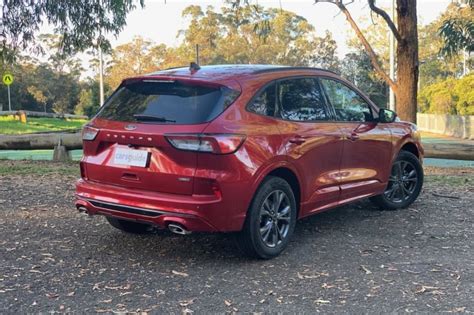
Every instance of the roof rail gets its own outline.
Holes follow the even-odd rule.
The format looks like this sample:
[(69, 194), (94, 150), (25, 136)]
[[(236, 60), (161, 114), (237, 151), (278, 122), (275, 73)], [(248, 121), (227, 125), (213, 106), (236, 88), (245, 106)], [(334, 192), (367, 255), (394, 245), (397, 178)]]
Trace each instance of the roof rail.
[(340, 75), (334, 71), (326, 69), (313, 67), (306, 67), (300, 66), (302, 67), (280, 66), (282, 67), (277, 67), (265, 69), (260, 69), (253, 72), (254, 74), (258, 74), (270, 72), (288, 71), (307, 70), (313, 70), (329, 72), (338, 75)]

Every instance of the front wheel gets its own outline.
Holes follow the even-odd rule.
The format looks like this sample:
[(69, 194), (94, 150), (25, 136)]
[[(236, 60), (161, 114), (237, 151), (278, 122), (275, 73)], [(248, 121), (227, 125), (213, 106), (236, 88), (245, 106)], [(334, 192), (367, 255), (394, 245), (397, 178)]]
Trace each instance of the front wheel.
[(265, 259), (270, 259), (280, 254), (288, 244), (294, 230), (296, 221), (296, 204), (294, 194), (289, 184), (281, 178), (269, 176), (262, 184), (257, 191), (249, 208), (243, 230), (238, 234), (237, 239), (239, 247), (249, 256)]
[(386, 189), (383, 194), (371, 198), (369, 199), (379, 206), (384, 209), (394, 210), (408, 207), (410, 205), (416, 200), (421, 191), (423, 183), (423, 170), (419, 160), (415, 155), (407, 151), (401, 151), (392, 166), (391, 172)]

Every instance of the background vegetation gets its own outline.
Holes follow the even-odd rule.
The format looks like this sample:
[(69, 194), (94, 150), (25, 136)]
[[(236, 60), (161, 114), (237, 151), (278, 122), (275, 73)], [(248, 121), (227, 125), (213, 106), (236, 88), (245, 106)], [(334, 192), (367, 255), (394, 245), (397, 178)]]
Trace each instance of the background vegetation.
[[(237, 63), (260, 63), (323, 67), (337, 72), (354, 82), (378, 104), (384, 107), (388, 101), (388, 86), (375, 73), (368, 56), (354, 35), (349, 40), (350, 52), (342, 58), (338, 57), (336, 43), (329, 32), (317, 37), (313, 24), (302, 17), (284, 10), (234, 5), (230, 2), (220, 10), (211, 7), (189, 6), (181, 13), (189, 22), (188, 27), (177, 34), (181, 45), (172, 48), (137, 36), (130, 42), (107, 50), (105, 70), (106, 96), (118, 86), (123, 78), (176, 66), (185, 66), (195, 59), (195, 46), (199, 43), (201, 64)], [(15, 76), (15, 82), (11, 87), (13, 109), (21, 109), (62, 113), (75, 113), (91, 116), (99, 109), (99, 94), (97, 70), (98, 63), (96, 50), (89, 48), (90, 63), (94, 71), (90, 77), (80, 76), (85, 72), (77, 55), (61, 48), (64, 38), (56, 35), (44, 34), (35, 39), (40, 55), (19, 54), (12, 65), (0, 64), (0, 72), (11, 71)], [(473, 76), (465, 75), (465, 70), (474, 67), (468, 48), (445, 50), (444, 33), (451, 31), (445, 26), (454, 21), (460, 25), (468, 25), (474, 18), (472, 8), (453, 3), (438, 19), (428, 25), (419, 27), (420, 60), (420, 79), (419, 110), (423, 112), (459, 114), (474, 114)], [(363, 30), (378, 56), (383, 68), (388, 69), (388, 28), (376, 15), (361, 24), (366, 26)], [(0, 107), (6, 108), (6, 89), (0, 88)]]

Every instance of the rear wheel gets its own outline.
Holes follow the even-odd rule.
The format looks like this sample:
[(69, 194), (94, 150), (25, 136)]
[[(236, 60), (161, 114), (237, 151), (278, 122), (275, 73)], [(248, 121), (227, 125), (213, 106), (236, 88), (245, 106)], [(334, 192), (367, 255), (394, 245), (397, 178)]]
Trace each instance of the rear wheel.
[(407, 207), (415, 201), (420, 193), (423, 183), (423, 169), (417, 157), (412, 153), (405, 151), (401, 151), (392, 166), (391, 173), (389, 178), (387, 187), (383, 194), (371, 198), (369, 199), (379, 206), (384, 209), (394, 210)]
[(249, 256), (265, 259), (270, 259), (280, 254), (288, 244), (293, 233), (296, 221), (296, 204), (293, 192), (289, 184), (281, 178), (277, 177), (268, 177), (262, 184), (257, 191), (250, 206), (244, 226), (243, 230), (239, 233), (237, 239), (239, 247)]
[(151, 230), (151, 226), (149, 225), (135, 222), (119, 219), (111, 217), (106, 217), (106, 218), (110, 225), (120, 230), (128, 233), (139, 234), (143, 234), (148, 232)]

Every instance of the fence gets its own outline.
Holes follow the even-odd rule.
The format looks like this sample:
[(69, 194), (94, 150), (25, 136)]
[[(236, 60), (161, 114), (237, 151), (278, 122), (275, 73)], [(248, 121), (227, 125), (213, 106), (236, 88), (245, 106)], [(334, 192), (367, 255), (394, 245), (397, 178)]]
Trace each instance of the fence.
[(440, 114), (431, 114), (417, 113), (417, 125), (420, 130), (429, 132), (442, 134), (466, 139), (474, 139), (474, 116), (459, 116)]

